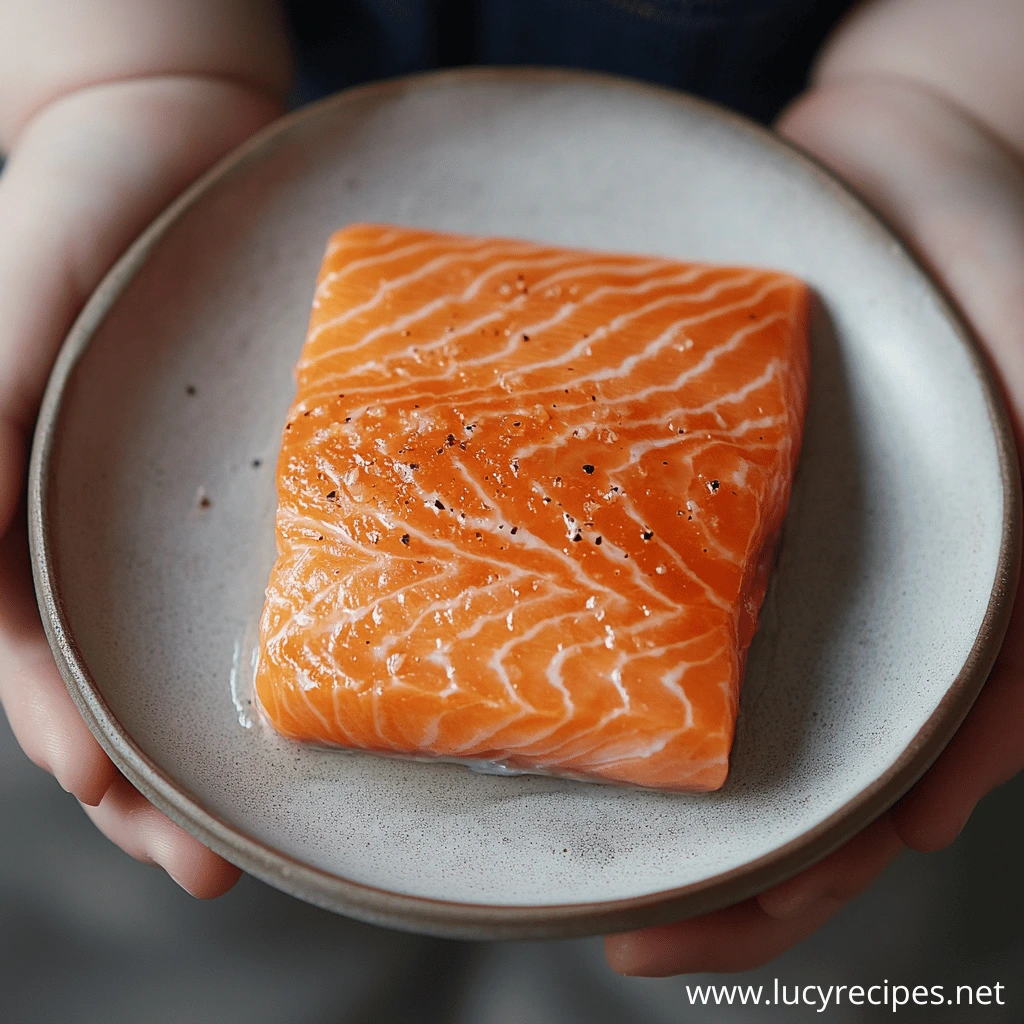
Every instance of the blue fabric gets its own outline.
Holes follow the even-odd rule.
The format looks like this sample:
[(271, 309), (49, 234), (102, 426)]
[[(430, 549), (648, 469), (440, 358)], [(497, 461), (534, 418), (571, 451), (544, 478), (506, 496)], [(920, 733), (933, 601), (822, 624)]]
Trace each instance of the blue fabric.
[(803, 87), (811, 61), (829, 30), (852, 4), (852, 0), (336, 0), (332, 4), (313, 0), (288, 0), (299, 68), (298, 100), (305, 101), (352, 84), (442, 66), (477, 64), (564, 66), (612, 72), (675, 87), (710, 99), (767, 122)]

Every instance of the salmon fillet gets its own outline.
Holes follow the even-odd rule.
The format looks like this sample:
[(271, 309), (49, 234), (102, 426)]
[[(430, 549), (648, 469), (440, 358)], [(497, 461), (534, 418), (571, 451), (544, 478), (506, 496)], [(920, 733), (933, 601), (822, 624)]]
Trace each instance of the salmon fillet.
[(314, 743), (689, 792), (718, 789), (726, 778), (745, 661), (767, 586), (800, 448), (808, 375), (806, 286), (787, 274), (375, 225), (354, 225), (333, 235), (322, 266), (278, 464), (277, 560), (271, 574), (260, 629), (257, 692), (264, 714), (282, 735)]

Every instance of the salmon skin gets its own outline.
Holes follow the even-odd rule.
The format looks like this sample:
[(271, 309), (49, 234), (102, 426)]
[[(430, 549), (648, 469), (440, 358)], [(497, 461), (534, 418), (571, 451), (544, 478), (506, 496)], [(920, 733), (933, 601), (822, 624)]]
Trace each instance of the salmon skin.
[(807, 288), (787, 274), (376, 225), (353, 225), (332, 236), (322, 265), (277, 469), (277, 557), (261, 621), (256, 688), (263, 713), (284, 736), (318, 744), (687, 792), (715, 790), (726, 780), (745, 660), (765, 594), (799, 453), (808, 384)]

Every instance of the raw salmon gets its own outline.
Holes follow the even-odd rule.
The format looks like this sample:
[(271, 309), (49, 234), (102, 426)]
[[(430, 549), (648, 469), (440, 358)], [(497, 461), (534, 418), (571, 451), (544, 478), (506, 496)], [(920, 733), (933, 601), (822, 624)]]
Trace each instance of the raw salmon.
[(356, 225), (334, 235), (322, 265), (278, 465), (277, 552), (261, 622), (257, 690), (263, 711), (281, 734), (315, 743), (683, 791), (715, 790), (726, 778), (746, 654), (757, 625), (800, 448), (808, 375), (806, 286), (787, 274), (375, 225)]

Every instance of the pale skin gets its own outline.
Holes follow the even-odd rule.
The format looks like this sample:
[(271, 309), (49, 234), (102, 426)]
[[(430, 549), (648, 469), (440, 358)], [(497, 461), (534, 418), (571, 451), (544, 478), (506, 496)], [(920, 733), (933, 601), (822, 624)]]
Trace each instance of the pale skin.
[[(76, 712), (50, 656), (31, 591), (22, 503), (28, 443), (36, 411), (55, 354), (81, 304), (125, 246), (183, 187), (234, 146), (282, 113), (291, 71), (282, 16), (273, 0), (4, 0), (0, 5), (0, 149), (10, 160), (0, 180), (0, 613), (0, 700), (25, 753), (77, 798), (99, 829), (131, 856), (159, 866), (196, 897), (217, 897), (233, 885), (240, 873), (156, 810), (120, 776)], [(838, 27), (820, 54), (809, 89), (783, 114), (778, 129), (847, 179), (893, 224), (947, 289), (979, 337), (1001, 379), (1024, 450), (1024, 139), (1024, 6), (1017, 0), (870, 0)], [(810, 934), (865, 887), (901, 849), (937, 850), (954, 841), (980, 798), (1024, 767), (1024, 602), (1019, 601), (996, 668), (966, 722), (933, 768), (904, 799), (840, 850), (805, 872), (739, 905), (689, 921), (607, 938), (608, 962), (621, 973), (651, 975), (746, 969), (765, 962)]]

